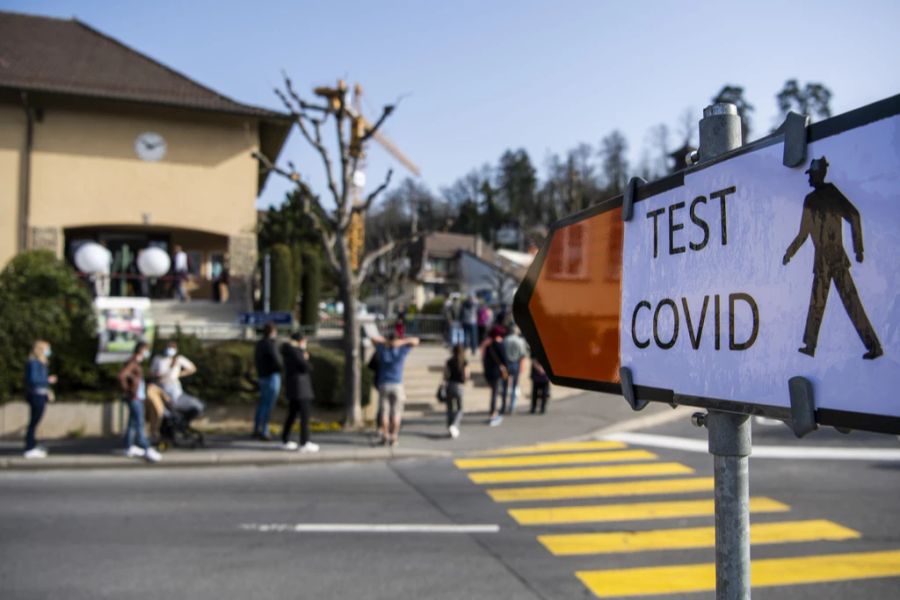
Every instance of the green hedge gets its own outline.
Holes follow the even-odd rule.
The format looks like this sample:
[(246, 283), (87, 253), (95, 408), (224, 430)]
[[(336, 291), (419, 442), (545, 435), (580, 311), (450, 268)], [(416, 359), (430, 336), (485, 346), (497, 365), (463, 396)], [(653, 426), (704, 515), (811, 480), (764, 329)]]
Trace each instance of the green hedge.
[(274, 244), (270, 250), (271, 256), (271, 310), (276, 311), (293, 311), (295, 307), (298, 285), (295, 285), (291, 250), (286, 244)]
[(421, 307), (420, 313), (423, 314), (438, 315), (443, 313), (443, 308), (446, 298), (442, 296), (436, 296), (428, 301)]
[[(198, 373), (183, 380), (184, 391), (212, 404), (254, 404), (258, 399), (258, 389), (254, 361), (255, 341), (230, 341), (213, 344), (205, 347), (192, 336), (178, 333), (173, 338), (178, 342), (179, 352), (192, 360), (197, 365)], [(343, 408), (343, 354), (334, 350), (311, 344), (309, 349), (313, 370), (313, 385), (316, 405), (329, 408)], [(363, 367), (363, 401), (367, 402), (370, 388), (373, 384), (371, 371)], [(161, 340), (156, 343), (159, 350), (163, 348), (167, 340)]]

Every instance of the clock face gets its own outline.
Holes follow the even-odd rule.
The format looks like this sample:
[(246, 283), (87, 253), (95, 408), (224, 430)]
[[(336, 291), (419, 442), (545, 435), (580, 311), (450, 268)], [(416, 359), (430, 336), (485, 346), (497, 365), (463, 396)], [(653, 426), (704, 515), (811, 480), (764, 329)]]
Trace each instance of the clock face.
[(153, 132), (145, 132), (140, 134), (136, 137), (134, 146), (136, 154), (140, 159), (150, 161), (156, 161), (160, 160), (165, 156), (167, 148), (166, 142), (162, 136)]

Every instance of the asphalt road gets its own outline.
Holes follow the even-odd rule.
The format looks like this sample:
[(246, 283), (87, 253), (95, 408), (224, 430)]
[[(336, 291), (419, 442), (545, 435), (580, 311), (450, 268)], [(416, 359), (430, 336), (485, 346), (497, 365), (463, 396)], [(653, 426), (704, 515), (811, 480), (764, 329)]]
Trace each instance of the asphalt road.
[[(601, 573), (600, 578), (611, 576), (627, 589), (658, 583), (657, 571), (633, 571), (639, 568), (712, 563), (712, 548), (664, 549), (557, 557), (538, 541), (537, 535), (576, 533), (629, 533), (713, 526), (711, 515), (685, 515), (646, 519), (629, 516), (576, 523), (525, 524), (527, 510), (515, 518), (509, 509), (549, 508), (562, 509), (591, 506), (701, 501), (712, 497), (709, 491), (646, 494), (600, 492), (604, 497), (547, 499), (516, 502), (494, 501), (485, 490), (565, 486), (564, 494), (583, 484), (631, 483), (711, 477), (712, 459), (707, 454), (628, 443), (624, 450), (648, 453), (610, 461), (603, 457), (571, 458), (574, 454), (614, 452), (619, 450), (555, 449), (509, 456), (526, 462), (535, 456), (562, 456), (574, 464), (473, 467), (447, 459), (263, 467), (0, 473), (0, 598), (211, 598), (410, 599), (429, 598), (554, 599), (595, 597), (576, 573)], [(900, 598), (900, 577), (858, 578), (881, 557), (890, 572), (897, 559), (888, 552), (900, 550), (900, 461), (757, 459), (751, 461), (751, 496), (769, 499), (770, 507), (752, 518), (754, 524), (823, 521), (850, 538), (753, 545), (754, 564), (773, 558), (792, 578), (807, 572), (809, 583), (754, 588), (754, 599), (838, 599)], [(678, 475), (474, 484), (468, 474), (663, 464), (677, 464), (687, 471)], [(846, 438), (824, 432), (799, 443), (779, 428), (756, 426), (754, 442), (760, 445), (817, 445), (899, 447), (893, 437), (857, 435)], [(295, 524), (417, 525), (439, 526), (433, 531), (294, 531)], [(821, 582), (841, 570), (817, 563), (778, 563), (781, 559), (842, 554), (850, 574), (839, 581)], [(702, 440), (703, 433), (679, 421), (648, 433)], [(497, 532), (465, 533), (446, 526), (499, 525)], [(712, 598), (711, 591), (643, 596), (650, 598)], [(536, 517), (566, 520), (566, 511), (543, 511)], [(593, 591), (613, 590), (606, 578)]]

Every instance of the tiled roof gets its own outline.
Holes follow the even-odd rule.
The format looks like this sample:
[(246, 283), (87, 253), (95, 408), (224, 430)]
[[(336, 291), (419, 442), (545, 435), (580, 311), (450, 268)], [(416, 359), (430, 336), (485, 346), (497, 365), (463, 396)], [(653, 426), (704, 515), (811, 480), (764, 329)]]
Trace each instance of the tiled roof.
[(75, 19), (69, 20), (4, 12), (0, 12), (0, 88), (34, 91), (158, 104), (274, 119), (287, 119), (288, 115), (236, 102)]

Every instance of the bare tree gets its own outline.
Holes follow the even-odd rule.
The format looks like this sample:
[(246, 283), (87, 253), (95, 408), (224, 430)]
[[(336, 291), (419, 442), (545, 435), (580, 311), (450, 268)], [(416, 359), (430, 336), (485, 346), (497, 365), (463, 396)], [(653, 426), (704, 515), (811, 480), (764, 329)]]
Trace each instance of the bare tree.
[[(392, 251), (401, 241), (390, 238), (377, 247), (365, 251), (355, 268), (351, 253), (350, 238), (352, 224), (357, 218), (364, 221), (375, 200), (389, 185), (393, 171), (389, 169), (383, 182), (359, 202), (354, 202), (352, 193), (353, 177), (360, 165), (365, 145), (394, 111), (394, 104), (385, 105), (374, 125), (367, 122), (349, 105), (347, 85), (341, 80), (336, 88), (316, 88), (317, 102), (310, 102), (301, 97), (294, 87), (290, 78), (284, 75), (283, 88), (274, 90), (305, 139), (321, 157), (331, 202), (328, 206), (303, 183), (293, 162), (287, 162), (286, 168), (277, 165), (269, 158), (258, 152), (252, 153), (264, 169), (273, 172), (293, 182), (302, 193), (304, 211), (321, 237), (326, 261), (336, 275), (340, 299), (344, 306), (343, 331), (345, 414), (345, 428), (356, 428), (362, 425), (361, 410), (361, 338), (357, 310), (361, 287), (378, 259)], [(334, 157), (324, 141), (323, 129), (328, 126), (334, 127), (337, 149)]]
[(490, 273), (483, 275), (481, 279), (491, 286), (492, 292), (496, 294), (496, 300), (500, 303), (507, 303), (507, 297), (511, 297), (518, 284), (518, 279), (511, 274), (505, 271), (501, 265), (495, 263), (495, 269), (491, 270)]
[(827, 118), (831, 116), (830, 103), (832, 93), (826, 86), (820, 83), (808, 82), (801, 88), (796, 79), (789, 79), (776, 97), (782, 121), (789, 111), (794, 109), (801, 114), (808, 115), (813, 119), (817, 118)]

